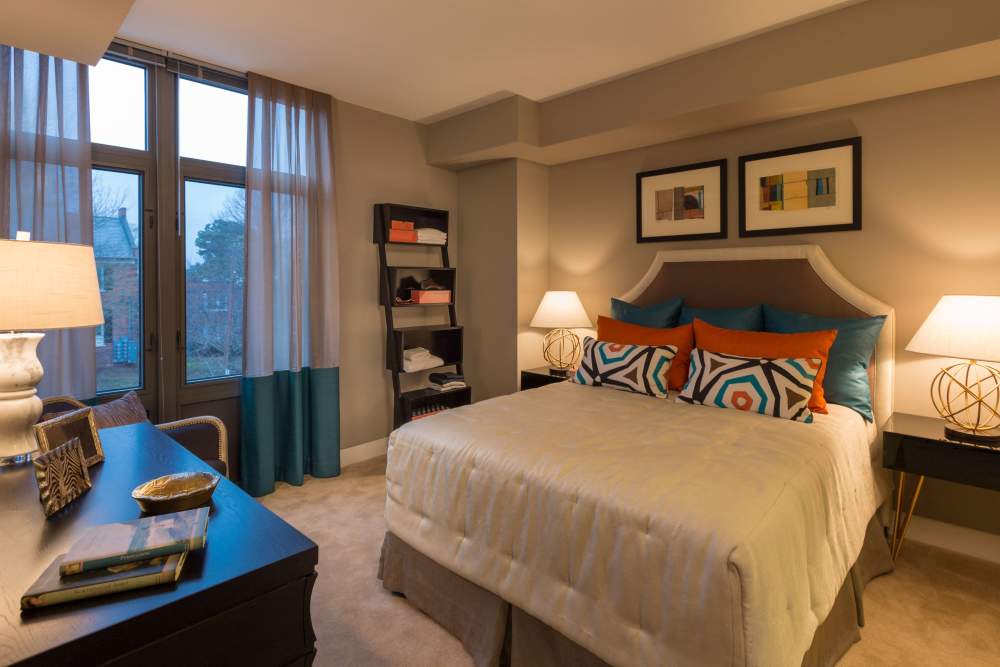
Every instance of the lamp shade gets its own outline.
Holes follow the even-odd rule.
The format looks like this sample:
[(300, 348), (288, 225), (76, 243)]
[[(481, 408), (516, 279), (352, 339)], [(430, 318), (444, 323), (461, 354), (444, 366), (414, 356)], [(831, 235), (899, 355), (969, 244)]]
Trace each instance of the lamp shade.
[(530, 324), (531, 327), (554, 329), (555, 328), (580, 328), (593, 326), (576, 292), (572, 291), (547, 291), (544, 296)]
[(0, 240), (0, 283), (3, 287), (4, 294), (0, 304), (0, 331), (30, 331), (100, 325), (104, 322), (93, 247), (75, 244), (4, 240)]
[(942, 297), (905, 348), (908, 351), (938, 356), (981, 361), (1000, 361), (1000, 296), (947, 295)]

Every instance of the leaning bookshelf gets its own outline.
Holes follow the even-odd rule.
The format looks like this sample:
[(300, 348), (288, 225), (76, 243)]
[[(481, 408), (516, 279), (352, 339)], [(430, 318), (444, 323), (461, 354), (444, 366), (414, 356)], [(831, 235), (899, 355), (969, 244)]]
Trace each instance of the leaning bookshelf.
[[(381, 203), (374, 206), (373, 242), (377, 245), (379, 265), (379, 299), (384, 311), (386, 323), (386, 369), (391, 373), (394, 398), (393, 414), (394, 428), (413, 420), (429, 416), (441, 411), (471, 403), (471, 386), (441, 391), (425, 387), (403, 391), (401, 377), (409, 374), (405, 369), (405, 349), (423, 348), (442, 361), (441, 365), (420, 370), (448, 371), (462, 374), (463, 328), (458, 323), (455, 303), (456, 269), (450, 266), (448, 251), (449, 211), (388, 203)], [(421, 245), (440, 249), (440, 266), (398, 266), (389, 264), (387, 248), (395, 245), (408, 246)], [(447, 308), (447, 323), (396, 327), (394, 313), (398, 308)], [(447, 298), (432, 294), (402, 300), (398, 298), (405, 281), (415, 275), (425, 277), (441, 288), (440, 295), (448, 291)]]

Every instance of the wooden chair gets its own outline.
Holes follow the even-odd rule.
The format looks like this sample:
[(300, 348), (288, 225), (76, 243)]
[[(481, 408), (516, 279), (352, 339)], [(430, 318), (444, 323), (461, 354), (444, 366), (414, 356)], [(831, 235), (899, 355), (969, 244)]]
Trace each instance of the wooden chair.
[[(155, 425), (161, 430), (204, 461), (221, 474), (228, 477), (228, 436), (226, 427), (222, 420), (212, 416), (198, 416)], [(44, 421), (87, 406), (71, 396), (55, 396), (43, 400), (43, 412), (38, 421)], [(142, 422), (138, 410), (133, 410), (132, 416), (106, 423), (96, 423), (98, 428)], [(118, 401), (125, 400), (138, 401), (138, 396), (131, 392)], [(100, 405), (96, 412), (98, 422), (100, 422)]]

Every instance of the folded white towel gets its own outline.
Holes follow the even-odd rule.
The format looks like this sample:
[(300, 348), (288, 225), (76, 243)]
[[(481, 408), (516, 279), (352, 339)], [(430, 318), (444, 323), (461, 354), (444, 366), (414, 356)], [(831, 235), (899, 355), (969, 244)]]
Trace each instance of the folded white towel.
[(403, 354), (404, 360), (411, 360), (429, 357), (431, 353), (427, 349), (420, 347), (404, 349)]
[(425, 357), (423, 356), (415, 358), (409, 359), (404, 358), (403, 366), (404, 372), (412, 372), (439, 367), (444, 365), (443, 359), (434, 355), (429, 354)]
[(433, 228), (422, 228), (417, 230), (417, 241), (420, 243), (424, 243), (444, 245), (447, 241), (447, 233)]

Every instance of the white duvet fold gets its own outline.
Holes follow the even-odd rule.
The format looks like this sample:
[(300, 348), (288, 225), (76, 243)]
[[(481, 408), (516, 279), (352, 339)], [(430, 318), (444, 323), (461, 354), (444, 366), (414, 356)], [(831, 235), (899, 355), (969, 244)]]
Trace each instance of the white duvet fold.
[(386, 518), (389, 530), (438, 563), (515, 604), (610, 663), (617, 665), (798, 665), (862, 546), (866, 525), (886, 494), (873, 466), (872, 431), (855, 412), (835, 405), (808, 424), (563, 382), (449, 411), (402, 427), (389, 436)]

